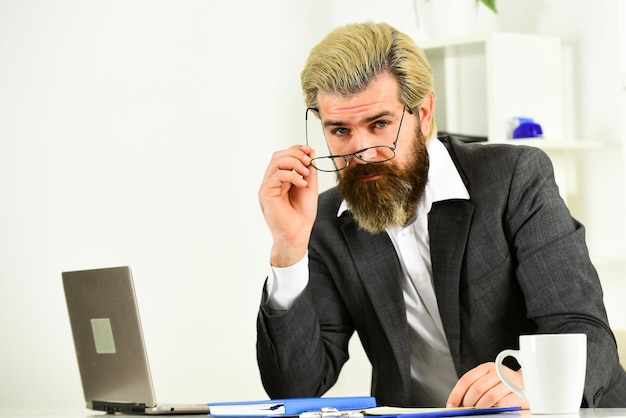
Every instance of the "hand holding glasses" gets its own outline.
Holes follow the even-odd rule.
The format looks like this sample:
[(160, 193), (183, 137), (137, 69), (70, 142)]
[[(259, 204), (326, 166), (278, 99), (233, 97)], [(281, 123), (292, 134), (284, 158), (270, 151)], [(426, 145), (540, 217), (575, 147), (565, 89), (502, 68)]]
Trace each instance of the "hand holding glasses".
[[(378, 145), (364, 148), (352, 153), (346, 154), (316, 157), (311, 160), (311, 165), (319, 171), (326, 172), (336, 172), (344, 169), (349, 165), (351, 158), (357, 158), (362, 161), (368, 163), (382, 163), (390, 160), (397, 156), (395, 152), (399, 135), (407, 105), (404, 104), (397, 132), (392, 145)], [(314, 108), (307, 108), (305, 115), (305, 127), (306, 145), (309, 145), (309, 124), (308, 119), (309, 111), (319, 113), (318, 109)], [(321, 126), (318, 130), (320, 129), (326, 142), (324, 130)], [(376, 152), (367, 152), (372, 150)], [(316, 146), (321, 144), (315, 144)]]

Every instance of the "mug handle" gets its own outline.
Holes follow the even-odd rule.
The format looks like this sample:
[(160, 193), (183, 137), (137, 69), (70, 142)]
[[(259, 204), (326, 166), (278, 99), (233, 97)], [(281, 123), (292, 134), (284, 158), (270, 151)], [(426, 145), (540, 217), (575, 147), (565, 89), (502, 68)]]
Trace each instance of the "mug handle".
[(514, 357), (519, 363), (519, 350), (514, 350), (508, 349), (504, 350), (497, 355), (495, 362), (496, 371), (499, 377), (504, 384), (517, 395), (525, 399), (524, 391), (513, 383), (506, 375), (502, 370), (503, 364), (504, 359), (508, 357)]

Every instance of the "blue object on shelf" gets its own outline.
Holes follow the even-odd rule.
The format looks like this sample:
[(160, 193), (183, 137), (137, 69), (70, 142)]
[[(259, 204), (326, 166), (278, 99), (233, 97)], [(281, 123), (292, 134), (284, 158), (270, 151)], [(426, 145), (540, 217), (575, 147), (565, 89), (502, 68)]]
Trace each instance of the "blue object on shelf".
[(542, 128), (539, 124), (534, 122), (533, 118), (518, 118), (519, 125), (514, 129), (513, 134), (513, 139), (524, 138), (534, 138), (543, 136)]

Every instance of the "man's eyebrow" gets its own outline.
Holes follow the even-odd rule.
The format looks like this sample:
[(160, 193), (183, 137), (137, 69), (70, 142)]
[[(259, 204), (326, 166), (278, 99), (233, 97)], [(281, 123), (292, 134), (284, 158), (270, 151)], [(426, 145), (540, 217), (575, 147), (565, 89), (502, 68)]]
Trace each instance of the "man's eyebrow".
[[(380, 118), (385, 116), (389, 116), (393, 114), (393, 112), (386, 110), (368, 117), (363, 120), (363, 122), (369, 123), (374, 121)], [(323, 123), (324, 128), (335, 126), (337, 127), (341, 127), (346, 125), (346, 123), (342, 121), (336, 120), (325, 120)]]

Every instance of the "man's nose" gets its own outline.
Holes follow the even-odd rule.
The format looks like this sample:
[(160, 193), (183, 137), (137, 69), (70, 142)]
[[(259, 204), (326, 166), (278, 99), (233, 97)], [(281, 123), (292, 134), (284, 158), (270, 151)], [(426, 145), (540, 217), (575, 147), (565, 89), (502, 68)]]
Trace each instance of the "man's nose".
[(375, 148), (367, 147), (355, 152), (355, 159), (354, 157), (355, 162), (365, 164), (372, 161), (376, 161), (379, 159), (377, 153), (378, 155), (378, 150)]
[(376, 149), (369, 149), (372, 147), (378, 145), (376, 136), (370, 133), (365, 131), (361, 131), (354, 135), (352, 139), (352, 143), (355, 155), (357, 160), (365, 159), (366, 160), (370, 159), (375, 159), (376, 155)]

